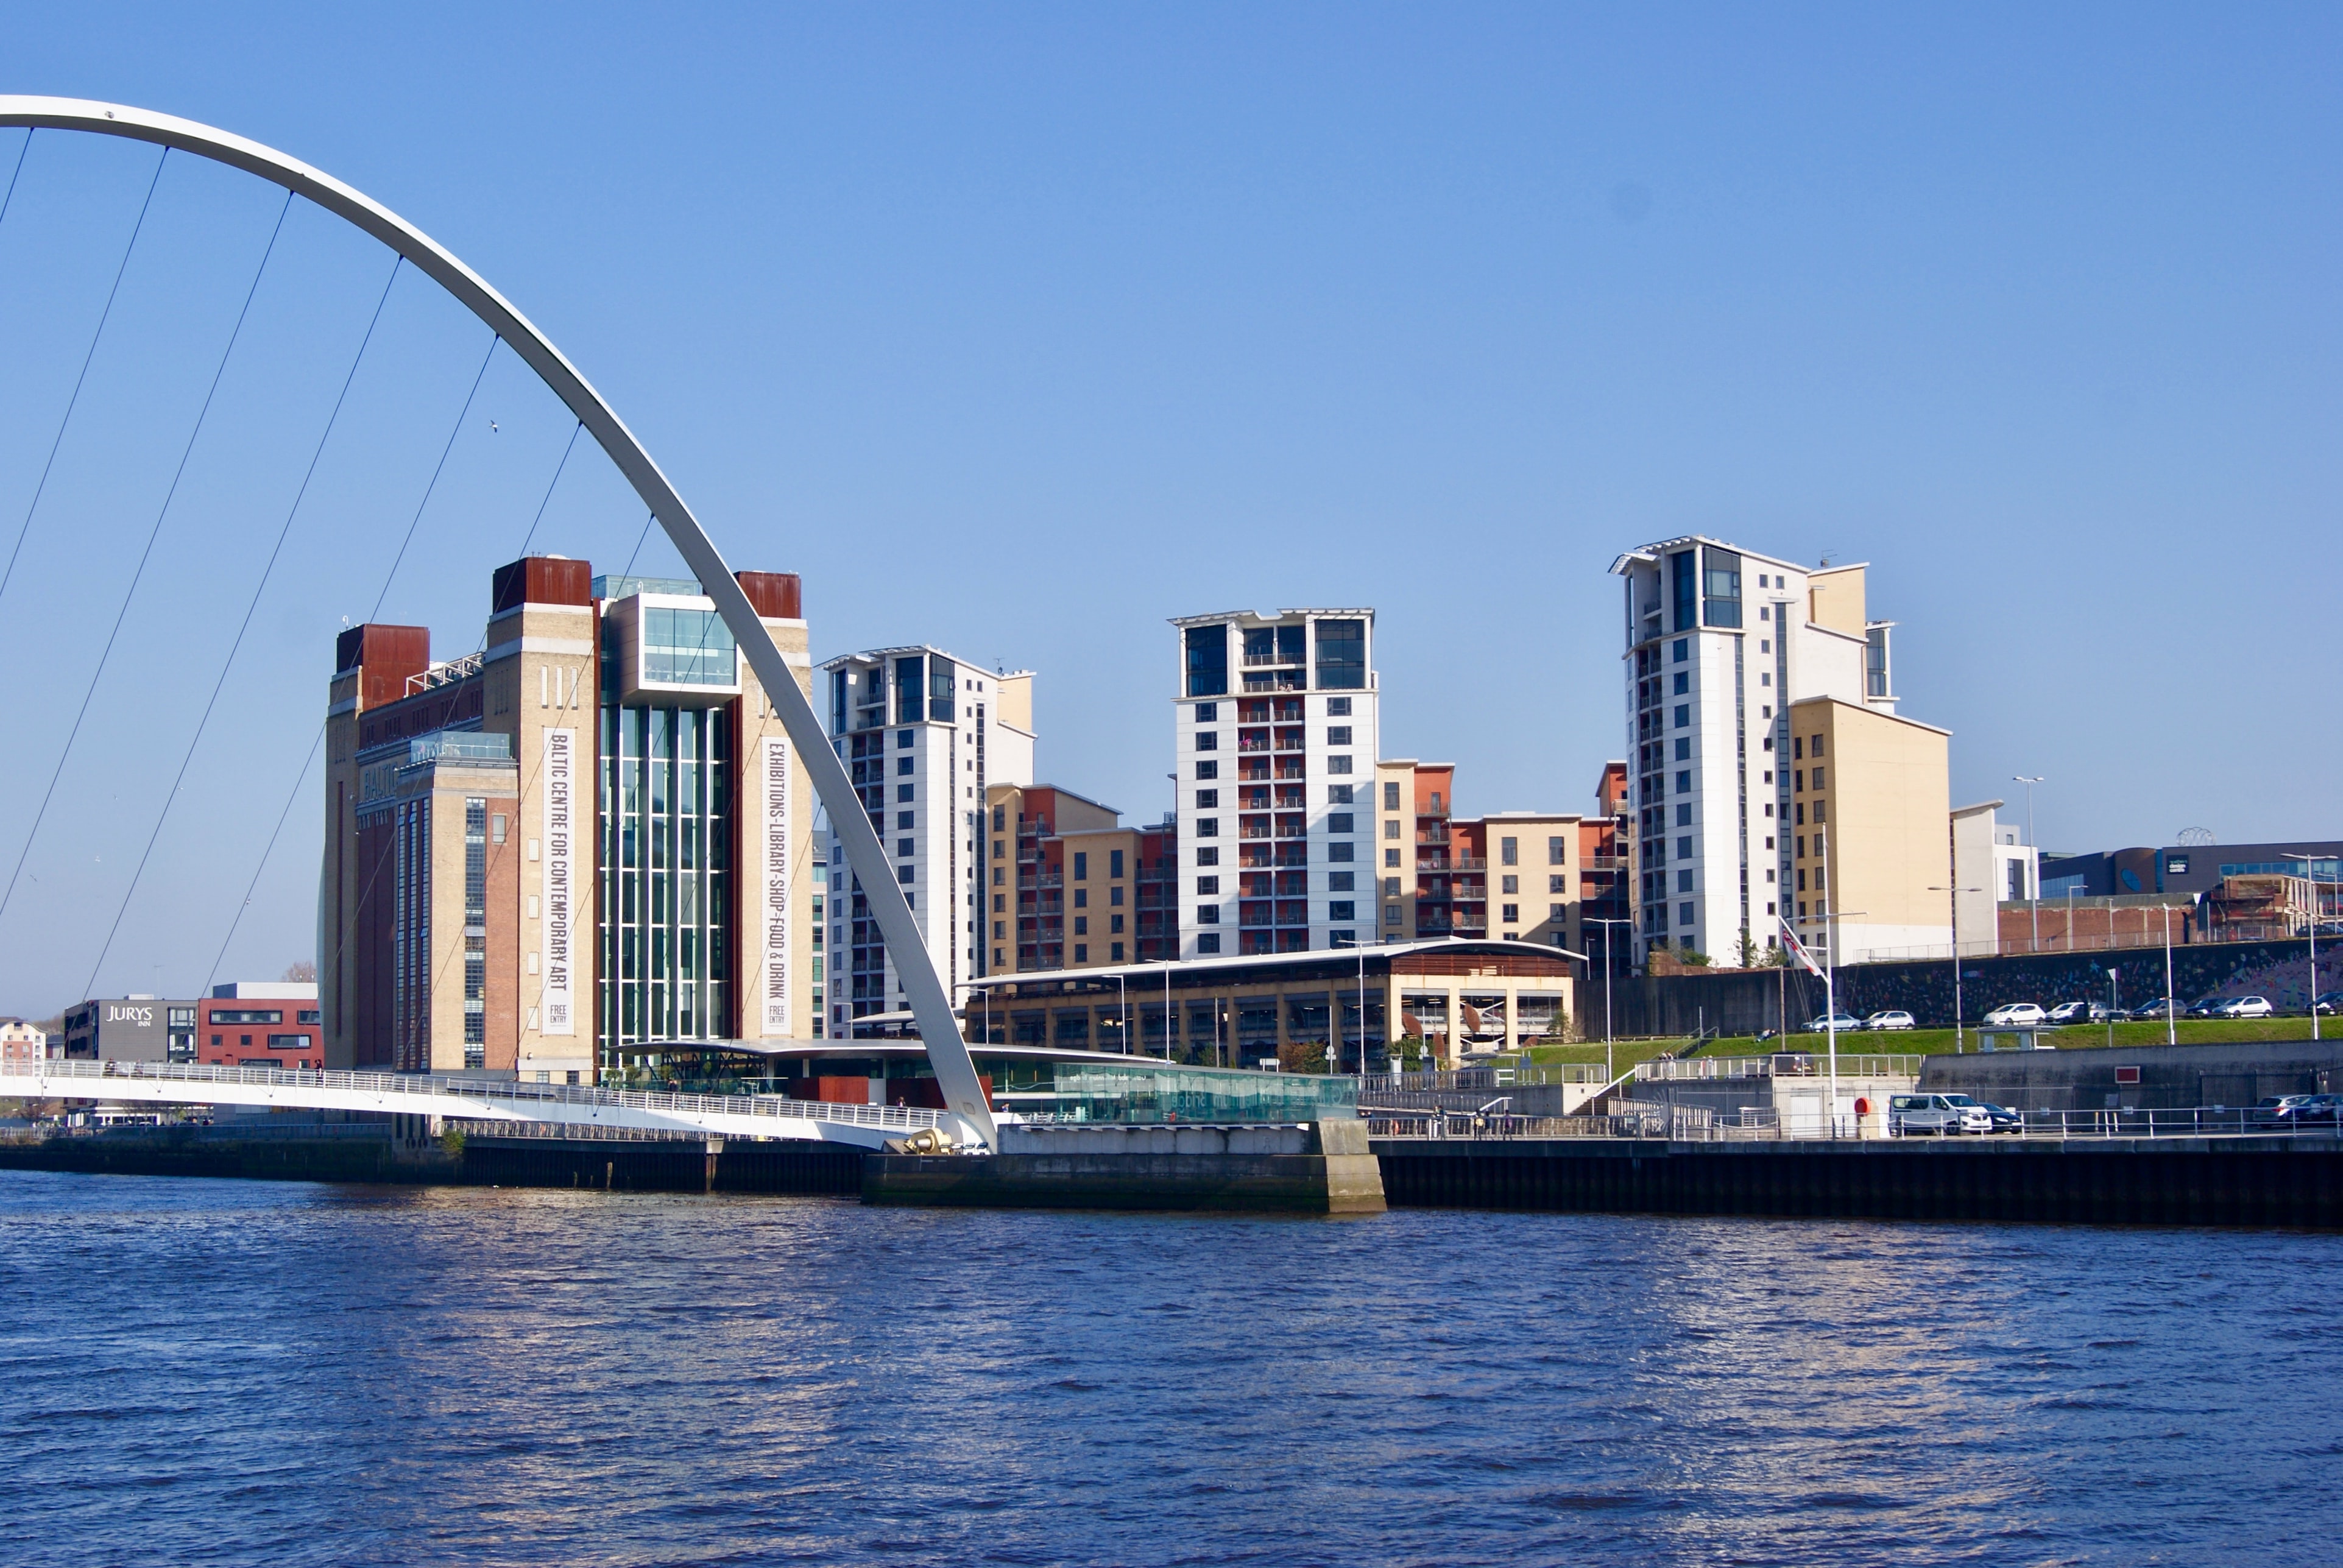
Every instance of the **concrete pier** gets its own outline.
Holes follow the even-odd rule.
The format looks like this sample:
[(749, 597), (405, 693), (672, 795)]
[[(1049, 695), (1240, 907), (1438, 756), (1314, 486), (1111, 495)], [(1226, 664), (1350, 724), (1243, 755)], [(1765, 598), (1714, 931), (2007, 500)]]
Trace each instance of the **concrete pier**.
[(1302, 1127), (1005, 1127), (999, 1152), (986, 1157), (876, 1154), (864, 1158), (862, 1194), (868, 1203), (1022, 1208), (1261, 1211), (1342, 1214), (1382, 1212), (1385, 1207), (1381, 1165), (1369, 1147), (1364, 1121), (1340, 1119)]

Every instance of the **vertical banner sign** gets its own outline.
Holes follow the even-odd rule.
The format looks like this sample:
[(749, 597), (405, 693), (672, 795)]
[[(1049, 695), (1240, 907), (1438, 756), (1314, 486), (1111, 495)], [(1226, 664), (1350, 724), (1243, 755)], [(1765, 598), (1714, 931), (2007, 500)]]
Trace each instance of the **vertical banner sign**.
[(543, 908), (544, 980), (541, 997), (541, 1034), (551, 1036), (573, 1036), (576, 1032), (573, 1007), (573, 891), (572, 874), (575, 729), (547, 729), (542, 779), (544, 809), (543, 837)]
[(769, 737), (764, 740), (759, 779), (759, 833), (758, 871), (760, 880), (762, 969), (761, 1033), (764, 1037), (788, 1037), (791, 1031), (788, 989), (789, 974), (789, 756), (787, 739)]

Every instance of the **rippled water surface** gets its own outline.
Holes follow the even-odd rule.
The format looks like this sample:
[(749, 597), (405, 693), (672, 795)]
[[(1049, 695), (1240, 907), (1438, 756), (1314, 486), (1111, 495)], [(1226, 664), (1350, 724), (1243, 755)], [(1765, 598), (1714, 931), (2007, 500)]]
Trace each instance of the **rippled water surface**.
[(2343, 1555), (2343, 1237), (1416, 1212), (1342, 1221), (868, 1210), (838, 1201), (359, 1188), (0, 1173), (0, 1316), (9, 1499), (0, 1508), (0, 1560), (15, 1563), (2332, 1563)]

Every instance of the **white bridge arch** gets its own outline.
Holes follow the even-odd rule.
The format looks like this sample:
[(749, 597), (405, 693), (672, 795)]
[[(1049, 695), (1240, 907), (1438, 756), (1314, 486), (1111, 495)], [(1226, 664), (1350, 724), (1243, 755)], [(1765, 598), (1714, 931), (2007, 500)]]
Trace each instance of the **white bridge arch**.
[(69, 98), (0, 95), (0, 127), (51, 128), (119, 136), (177, 149), (243, 170), (292, 192), (375, 237), (431, 278), (498, 336), (564, 403), (623, 474), (702, 585), (766, 689), (804, 763), (895, 962), (947, 1103), (972, 1138), (990, 1145), (995, 1138), (990, 1105), (945, 992), (881, 843), (811, 706), (708, 534), (661, 470), (609, 406), (542, 333), (469, 267), (407, 221), (362, 193), (276, 149), (199, 123), (124, 106)]

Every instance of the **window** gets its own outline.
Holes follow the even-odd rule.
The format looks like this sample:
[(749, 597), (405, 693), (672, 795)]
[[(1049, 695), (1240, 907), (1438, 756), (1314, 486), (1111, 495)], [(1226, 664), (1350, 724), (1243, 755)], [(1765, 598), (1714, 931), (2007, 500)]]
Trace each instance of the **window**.
[(1125, 944), (1119, 941), (1111, 944), (1111, 961), (1119, 963), (1124, 960)]
[(1688, 657), (1689, 639), (1679, 638), (1673, 642), (1671, 651), (1672, 661), (1678, 663), (1685, 662)]
[(1322, 619), (1316, 622), (1316, 685), (1326, 689), (1363, 689), (1365, 683), (1364, 621), (1359, 618)]
[(1348, 805), (1353, 803), (1353, 786), (1346, 784), (1329, 785), (1328, 793), (1328, 803), (1337, 805)]
[(1078, 963), (1083, 963), (1088, 961), (1088, 950), (1087, 944), (1077, 943), (1074, 948), (1074, 961)]
[(1398, 868), (1401, 864), (1401, 851), (1397, 849), (1386, 849), (1384, 853), (1384, 864), (1386, 868)]
[[(1005, 807), (994, 806), (991, 811), (991, 831), (996, 834), (1003, 832), (1005, 829)], [(997, 843), (994, 849), (997, 855), (1000, 851), (1000, 847)]]
[(1738, 553), (1712, 546), (1704, 546), (1703, 578), (1704, 624), (1715, 627), (1739, 628), (1743, 623), (1741, 590), (1742, 558)]
[(1549, 906), (1549, 920), (1559, 920), (1565, 918), (1565, 906), (1561, 903), (1554, 903)]
[(1217, 809), (1217, 789), (1201, 789), (1196, 792), (1196, 807), (1201, 809)]
[(1352, 712), (1352, 699), (1348, 698), (1331, 698), (1327, 699), (1326, 711), (1329, 717), (1349, 717)]
[(1217, 896), (1220, 890), (1218, 876), (1200, 876), (1196, 880), (1196, 890), (1199, 896)]
[(1383, 808), (1385, 811), (1395, 812), (1401, 809), (1401, 795), (1399, 784), (1395, 781), (1386, 781), (1383, 787)]
[(1501, 879), (1501, 893), (1516, 896), (1519, 891), (1519, 875), (1505, 875)]
[(1674, 708), (1673, 721), (1674, 728), (1684, 728), (1689, 726), (1689, 704), (1678, 704)]
[(1669, 557), (1670, 588), (1674, 605), (1673, 629), (1683, 631), (1697, 626), (1698, 580), (1696, 558), (1694, 550), (1685, 549)]
[(1330, 754), (1327, 763), (1327, 769), (1330, 774), (1349, 774), (1353, 769), (1353, 757), (1348, 754)]
[(913, 748), (916, 739), (916, 730), (903, 729), (897, 732), (896, 742), (898, 749), (910, 749)]
[(1196, 947), (1199, 954), (1218, 954), (1221, 950), (1221, 942), (1218, 933), (1208, 932), (1199, 934), (1196, 940)]
[(1075, 916), (1073, 921), (1074, 935), (1088, 935), (1088, 923), (1086, 916)]
[(1825, 787), (1825, 769), (1819, 766), (1812, 771), (1812, 786), (1815, 790), (1821, 791)]
[(1687, 695), (1689, 691), (1689, 672), (1679, 671), (1673, 676), (1672, 695)]
[(910, 857), (916, 853), (915, 840), (909, 839), (899, 839), (897, 852), (900, 857)]
[(1566, 877), (1560, 875), (1549, 876), (1549, 894), (1563, 894), (1567, 892)]
[[(1210, 838), (1217, 836), (1217, 818), (1199, 818), (1197, 825), (1197, 833), (1200, 838)], [(1200, 850), (1200, 863), (1210, 863), (1202, 861), (1202, 856), (1214, 851)]]
[(1794, 759), (1803, 759), (1804, 753), (1804, 738), (1794, 736), (1793, 739), (1794, 752)]
[(1692, 824), (1693, 815), (1693, 809), (1690, 803), (1679, 803), (1675, 809), (1675, 821), (1677, 826), (1688, 826)]
[(1813, 821), (1819, 826), (1826, 821), (1825, 808), (1825, 801), (1817, 799), (1813, 804)]
[(1387, 839), (1398, 839), (1401, 836), (1401, 823), (1396, 818), (1384, 819), (1383, 837)]
[[(1678, 906), (1678, 924), (1690, 929), (1696, 921), (1696, 905), (1687, 902)], [(1692, 935), (1688, 930), (1684, 942), (1688, 946), (1693, 940)]]
[(1351, 746), (1353, 730), (1351, 726), (1333, 726), (1327, 729), (1327, 745), (1332, 746)]
[(1674, 760), (1687, 761), (1691, 759), (1691, 742), (1689, 738), (1679, 738), (1674, 740)]
[(1110, 851), (1110, 864), (1109, 876), (1113, 879), (1120, 879), (1125, 877), (1125, 851), (1119, 849)]
[(1331, 813), (1327, 819), (1327, 830), (1332, 833), (1342, 833), (1346, 834), (1353, 831), (1353, 815), (1350, 813)]
[(1825, 736), (1817, 734), (1811, 738), (1811, 755), (1817, 759), (1822, 758), (1825, 754)]
[[(1194, 721), (1199, 724), (1210, 724), (1217, 722), (1217, 703), (1204, 702), (1196, 704), (1194, 710)], [(1202, 738), (1199, 737), (1200, 749), (1202, 748)]]
[(1327, 920), (1336, 921), (1348, 921), (1355, 919), (1353, 900), (1335, 900), (1330, 902)]
[(1688, 869), (1677, 871), (1677, 891), (1682, 892), (1689, 892), (1694, 890), (1694, 872)]
[(1200, 760), (1195, 765), (1195, 778), (1200, 780), (1210, 780), (1217, 779), (1217, 760)]
[(1087, 880), (1087, 851), (1076, 851), (1073, 855), (1073, 878), (1077, 880)]
[(1548, 843), (1549, 865), (1566, 865), (1566, 839), (1563, 837), (1549, 837)]
[(1187, 678), (1186, 695), (1193, 697), (1223, 695), (1228, 691), (1228, 628), (1224, 625), (1186, 628), (1183, 637)]
[(1679, 859), (1690, 859), (1694, 854), (1694, 839), (1689, 836), (1684, 836), (1677, 839), (1676, 852)]
[(1518, 923), (1520, 918), (1518, 904), (1507, 903), (1501, 907), (1501, 920), (1509, 923)]
[(899, 867), (899, 882), (909, 884), (916, 879), (916, 867), (908, 864)]
[(1195, 736), (1195, 749), (1199, 751), (1216, 751), (1218, 736), (1216, 731), (1202, 731)]
[(1383, 879), (1383, 893), (1385, 898), (1396, 898), (1401, 896), (1401, 879), (1394, 877)]
[(1519, 851), (1517, 837), (1503, 837), (1500, 841), (1501, 854), (1501, 864), (1511, 866), (1519, 865)]
[(1388, 926), (1397, 926), (1401, 924), (1401, 910), (1399, 906), (1395, 904), (1385, 907), (1384, 915), (1384, 923)]
[(1332, 840), (1328, 846), (1328, 859), (1332, 862), (1350, 862), (1353, 857), (1353, 843), (1349, 840)]
[(1196, 923), (1200, 925), (1211, 925), (1218, 923), (1220, 911), (1216, 905), (1206, 905), (1199, 907), (1196, 912)]
[(916, 813), (911, 811), (899, 811), (897, 815), (897, 827), (899, 830), (910, 830), (914, 829)]
[(1690, 793), (1692, 789), (1692, 773), (1688, 770), (1679, 770), (1675, 775), (1675, 789), (1679, 794)]
[(1200, 848), (1196, 853), (1196, 865), (1200, 867), (1216, 866), (1218, 862), (1218, 847)]

